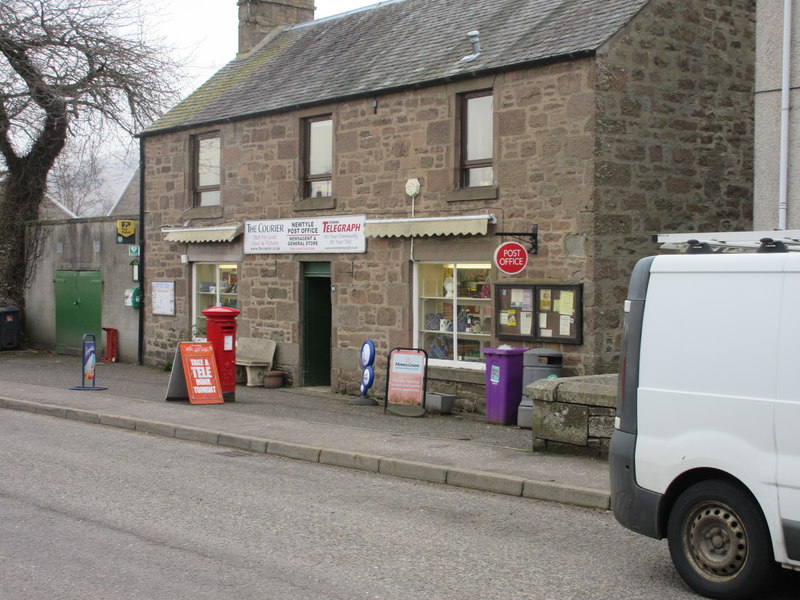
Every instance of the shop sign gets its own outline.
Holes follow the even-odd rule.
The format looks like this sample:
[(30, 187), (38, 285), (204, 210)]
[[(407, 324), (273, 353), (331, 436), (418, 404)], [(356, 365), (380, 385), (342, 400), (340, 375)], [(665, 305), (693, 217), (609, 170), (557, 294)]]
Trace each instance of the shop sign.
[(494, 261), (498, 268), (504, 273), (513, 275), (521, 272), (527, 264), (528, 256), (527, 252), (523, 246), (516, 242), (508, 242), (499, 246), (495, 252)]
[(244, 254), (278, 254), (323, 253), (362, 253), (366, 252), (365, 235), (365, 215), (353, 216), (246, 221), (244, 232)]
[(127, 219), (116, 220), (116, 224), (117, 244), (136, 244), (136, 221)]

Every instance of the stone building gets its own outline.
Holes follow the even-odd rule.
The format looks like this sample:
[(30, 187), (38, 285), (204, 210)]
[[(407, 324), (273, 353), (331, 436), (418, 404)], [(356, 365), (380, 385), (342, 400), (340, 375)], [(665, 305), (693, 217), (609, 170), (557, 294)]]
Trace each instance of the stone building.
[[(752, 216), (754, 2), (741, 0), (540, 0), (395, 0), (313, 22), (313, 0), (240, 0), (240, 52), (234, 60), (142, 134), (145, 299), (150, 302), (152, 286), (173, 291), (165, 303), (145, 305), (144, 348), (147, 363), (171, 361), (177, 341), (205, 336), (201, 310), (214, 304), (239, 308), (238, 335), (277, 341), (276, 362), (292, 385), (330, 385), (335, 391), (357, 393), (360, 381), (359, 348), (368, 337), (378, 346), (376, 391), (381, 395), (388, 351), (395, 347), (419, 347), (430, 353), (429, 388), (456, 394), (465, 410), (483, 410), (485, 377), (482, 350), (504, 344), (562, 351), (565, 375), (605, 373), (616, 370), (622, 301), (634, 260), (657, 250), (649, 236), (660, 231), (709, 231), (750, 227)], [(520, 274), (506, 274), (494, 263), (495, 249), (506, 240), (537, 247)]]

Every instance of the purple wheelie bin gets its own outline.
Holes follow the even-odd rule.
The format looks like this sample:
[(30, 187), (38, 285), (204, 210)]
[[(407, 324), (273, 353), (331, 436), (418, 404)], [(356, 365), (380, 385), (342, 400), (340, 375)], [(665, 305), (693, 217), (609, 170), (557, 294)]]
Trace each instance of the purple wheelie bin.
[(488, 422), (508, 425), (516, 423), (518, 409), (522, 396), (523, 370), (523, 358), (526, 348), (484, 348), (483, 352), (486, 365), (486, 418)]

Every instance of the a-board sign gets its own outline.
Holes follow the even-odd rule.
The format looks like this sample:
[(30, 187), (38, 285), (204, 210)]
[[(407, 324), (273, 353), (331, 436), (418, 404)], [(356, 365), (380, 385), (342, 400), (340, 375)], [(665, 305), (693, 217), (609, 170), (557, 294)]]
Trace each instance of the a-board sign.
[(412, 413), (424, 414), (424, 406), (427, 378), (427, 353), (420, 349), (395, 348), (389, 354), (385, 408), (404, 406), (412, 409), (401, 411), (408, 416), (420, 416)]
[(219, 404), (224, 402), (221, 385), (216, 363), (212, 344), (207, 342), (181, 342), (177, 347), (169, 382), (166, 400), (177, 400), (188, 399), (191, 404)]

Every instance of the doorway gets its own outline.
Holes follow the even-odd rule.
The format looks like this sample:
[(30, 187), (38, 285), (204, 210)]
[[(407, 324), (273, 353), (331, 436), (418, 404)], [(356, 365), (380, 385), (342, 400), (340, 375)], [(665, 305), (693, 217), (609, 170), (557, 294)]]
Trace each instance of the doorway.
[(102, 344), (101, 325), (102, 291), (102, 279), (99, 271), (57, 271), (55, 278), (56, 313), (55, 318), (56, 331), (55, 342), (55, 352), (65, 354), (80, 354), (82, 350), (83, 334), (93, 334), (96, 340), (98, 352)]
[(330, 376), (331, 366), (331, 289), (330, 262), (311, 262), (303, 264), (303, 385), (308, 387), (315, 386), (329, 386), (331, 382)]

